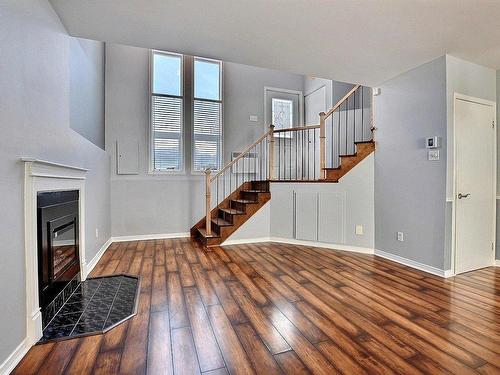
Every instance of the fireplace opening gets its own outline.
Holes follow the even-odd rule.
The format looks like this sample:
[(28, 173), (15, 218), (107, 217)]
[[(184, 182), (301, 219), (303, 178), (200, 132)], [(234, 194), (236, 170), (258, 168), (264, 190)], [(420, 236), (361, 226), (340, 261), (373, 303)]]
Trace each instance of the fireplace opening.
[(37, 193), (37, 221), (38, 243), (38, 265), (39, 299), (42, 315), (42, 325), (44, 329), (55, 314), (69, 297), (79, 283), (80, 266), (79, 257), (79, 203), (79, 191), (41, 192)]

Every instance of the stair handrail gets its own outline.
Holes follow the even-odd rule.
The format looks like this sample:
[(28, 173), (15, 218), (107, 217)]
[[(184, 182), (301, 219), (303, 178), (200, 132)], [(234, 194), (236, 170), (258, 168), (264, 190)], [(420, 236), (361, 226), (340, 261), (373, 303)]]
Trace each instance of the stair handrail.
[[(329, 110), (326, 113), (322, 112), (324, 115), (325, 119), (332, 115), (334, 111), (340, 107), (353, 93), (361, 87), (361, 85), (357, 84), (359, 85), (355, 85), (351, 90), (346, 93), (344, 97), (343, 97)], [(321, 117), (321, 112), (320, 115)]]
[(219, 176), (241, 159), (254, 147), (265, 139), (265, 138), (270, 136), (274, 131), (274, 125), (270, 125), (269, 130), (267, 131), (253, 143), (249, 146), (243, 151), (235, 158), (221, 169), (212, 177), (211, 176), (210, 182), (212, 182)]
[(267, 138), (269, 139), (269, 160), (268, 173), (267, 177), (270, 181), (273, 177), (274, 144), (274, 125), (271, 124), (268, 130), (254, 142), (246, 148), (236, 157), (228, 163), (211, 177), (212, 169), (208, 167), (205, 171), (205, 228), (207, 236), (211, 236), (212, 232), (211, 227), (211, 201), (212, 197), (211, 190), (211, 186), (214, 181), (226, 171), (247, 155), (254, 148)]
[(326, 112), (320, 112), (320, 148), (320, 179), (325, 180), (326, 178), (326, 130), (325, 132), (326, 124), (326, 119), (330, 116), (352, 95), (362, 86), (358, 84), (356, 85), (343, 96), (331, 109)]

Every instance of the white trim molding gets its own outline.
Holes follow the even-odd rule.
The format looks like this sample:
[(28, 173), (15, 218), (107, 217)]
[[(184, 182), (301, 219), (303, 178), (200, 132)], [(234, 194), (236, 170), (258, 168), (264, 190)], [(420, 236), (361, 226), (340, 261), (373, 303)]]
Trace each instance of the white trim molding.
[(22, 158), (25, 173), (24, 186), (24, 211), (25, 233), (25, 276), (26, 298), (26, 345), (29, 347), (38, 341), (42, 336), (42, 322), (39, 302), (38, 279), (37, 230), (37, 192), (76, 190), (79, 192), (79, 230), (80, 236), (79, 241), (80, 279), (85, 280), (87, 274), (85, 252), (85, 184), (87, 169), (33, 158)]
[(9, 375), (14, 369), (21, 360), (26, 354), (30, 348), (27, 342), (26, 337), (14, 350), (0, 366), (0, 375)]
[(111, 237), (111, 242), (125, 242), (130, 241), (151, 240), (157, 239), (180, 238), (185, 238), (190, 237), (190, 232), (180, 232), (178, 233), (156, 234), (141, 235), (119, 236)]
[(494, 265), (494, 266), (499, 267), (500, 267), (500, 259), (496, 259)]
[(257, 243), (270, 242), (270, 237), (260, 237), (258, 238), (244, 239), (228, 240), (224, 241), (220, 246), (227, 246), (245, 244), (253, 243)]
[(251, 243), (272, 242), (291, 244), (298, 245), (316, 247), (336, 250), (354, 252), (366, 254), (373, 254), (374, 250), (371, 248), (362, 247), (346, 245), (342, 244), (335, 244), (312, 241), (306, 241), (286, 238), (276, 237), (262, 237), (260, 238), (251, 239), (247, 239), (229, 240), (224, 242), (221, 246), (227, 246), (234, 245)]
[(375, 249), (374, 252), (375, 255), (416, 269), (445, 278), (453, 276), (452, 270), (444, 270), (434, 267), (412, 260), (390, 253), (381, 250)]
[(112, 238), (109, 238), (101, 247), (97, 253), (94, 257), (90, 262), (88, 262), (86, 269), (86, 276), (88, 276), (92, 271), (99, 261), (104, 253), (112, 243)]

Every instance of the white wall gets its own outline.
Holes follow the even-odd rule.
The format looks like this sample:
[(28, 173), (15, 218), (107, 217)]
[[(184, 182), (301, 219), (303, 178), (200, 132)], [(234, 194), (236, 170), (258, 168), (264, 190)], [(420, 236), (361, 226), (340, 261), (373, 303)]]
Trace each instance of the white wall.
[[(304, 192), (316, 194), (335, 193), (345, 196), (345, 208), (339, 224), (343, 226), (343, 240), (335, 244), (373, 249), (375, 232), (374, 217), (374, 155), (372, 154), (356, 166), (337, 183), (275, 183), (271, 184), (270, 236), (279, 238), (294, 239), (294, 192), (299, 193)], [(364, 235), (355, 235), (355, 225), (363, 225)]]
[(233, 242), (246, 242), (259, 241), (269, 239), (270, 235), (270, 229), (271, 225), (270, 220), (271, 206), (271, 202), (268, 202), (262, 207), (260, 209), (232, 234), (224, 244), (229, 244)]
[[(24, 171), (20, 157), (31, 157), (89, 168), (86, 193), (86, 244), (86, 257), (89, 262), (110, 235), (109, 204), (109, 158), (105, 152), (70, 128), (70, 39), (48, 2), (43, 0), (6, 0), (0, 4), (0, 101), (0, 194), (2, 198), (0, 202), (0, 240), (2, 252), (0, 266), (0, 293), (2, 297), (0, 305), (0, 331), (2, 335), (0, 342), (0, 364), (6, 359), (25, 337), (26, 311), (25, 298), (24, 221), (23, 183)], [(95, 237), (95, 228), (99, 228), (99, 238)]]
[[(111, 184), (111, 202), (112, 230), (113, 236), (123, 236), (149, 234), (185, 233), (203, 216), (204, 200), (204, 177), (199, 174), (190, 174), (188, 170), (184, 175), (148, 175), (149, 99), (149, 51), (145, 49), (115, 44), (106, 44), (106, 148), (112, 159)], [(295, 90), (302, 90), (303, 76), (237, 64), (224, 63), (224, 140), (225, 160), (229, 160), (231, 151), (239, 151), (257, 139), (264, 131), (264, 86), (271, 86)], [(116, 140), (137, 140), (139, 147), (139, 175), (116, 175)], [(249, 122), (249, 115), (258, 115), (258, 122)], [(189, 145), (187, 138), (184, 144)]]

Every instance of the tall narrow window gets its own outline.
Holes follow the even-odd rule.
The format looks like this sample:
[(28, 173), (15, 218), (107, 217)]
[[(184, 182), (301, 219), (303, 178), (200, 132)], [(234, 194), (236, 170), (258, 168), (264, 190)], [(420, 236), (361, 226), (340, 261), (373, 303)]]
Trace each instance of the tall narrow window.
[(194, 58), (194, 76), (193, 141), (194, 145), (193, 166), (193, 171), (202, 171), (208, 168), (217, 170), (221, 168), (222, 156), (222, 87), (221, 83), (222, 69), (222, 65), (221, 61), (199, 58)]
[(183, 114), (182, 55), (157, 51), (153, 51), (151, 61), (151, 144), (152, 153), (151, 162), (153, 171), (166, 172), (175, 172), (183, 170)]

